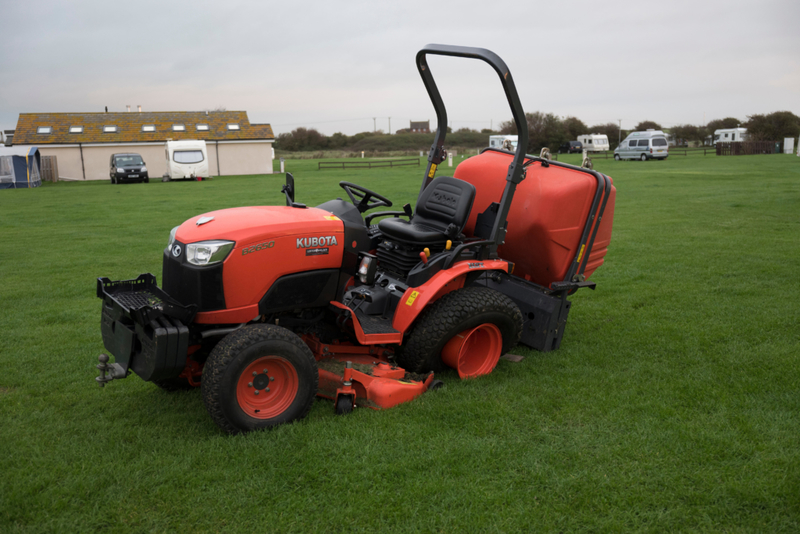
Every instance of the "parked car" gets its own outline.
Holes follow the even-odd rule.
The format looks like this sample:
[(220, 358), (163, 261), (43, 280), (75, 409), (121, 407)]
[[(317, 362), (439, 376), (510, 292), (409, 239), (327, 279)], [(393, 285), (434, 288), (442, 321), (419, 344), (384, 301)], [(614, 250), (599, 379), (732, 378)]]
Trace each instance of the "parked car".
[(119, 154), (113, 154), (110, 159), (110, 176), (112, 185), (132, 181), (149, 183), (149, 178), (148, 171), (144, 161), (140, 155), (135, 153), (123, 153)]
[(559, 153), (578, 153), (582, 152), (583, 148), (582, 142), (575, 141), (570, 141), (563, 144), (559, 147)]
[(626, 137), (614, 151), (614, 158), (618, 161), (622, 159), (639, 159), (643, 161), (650, 159), (655, 159), (662, 160), (667, 158), (669, 154), (668, 149), (668, 141), (663, 131), (650, 129), (644, 132), (633, 132)]

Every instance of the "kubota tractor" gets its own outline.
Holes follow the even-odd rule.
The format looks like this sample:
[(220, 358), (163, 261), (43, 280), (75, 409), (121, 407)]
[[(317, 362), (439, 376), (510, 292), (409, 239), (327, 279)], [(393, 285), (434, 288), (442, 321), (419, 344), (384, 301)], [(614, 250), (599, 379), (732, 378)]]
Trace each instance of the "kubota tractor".
[[(414, 212), (408, 204), (401, 210), (364, 214), (373, 208), (393, 206), (389, 198), (349, 182), (340, 182), (351, 202), (335, 199), (311, 208), (295, 201), (294, 177), (286, 175), (286, 206), (261, 206), (225, 209), (196, 216), (173, 229), (163, 253), (162, 288), (151, 273), (124, 282), (98, 278), (97, 295), (103, 300), (101, 329), (104, 345), (116, 360), (101, 354), (99, 384), (128, 376), (131, 371), (167, 390), (199, 386), (210, 416), (225, 432), (236, 433), (269, 427), (305, 417), (316, 395), (334, 400), (336, 413), (348, 413), (355, 405), (379, 409), (398, 405), (442, 384), (432, 374), (449, 365), (464, 379), (492, 372), (502, 354), (520, 343), (544, 352), (559, 348), (571, 303), (566, 297), (581, 287), (595, 287), (587, 278), (602, 263), (611, 237), (615, 190), (609, 177), (594, 171), (524, 154), (529, 140), (525, 116), (512, 78), (504, 62), (489, 50), (429, 44), (416, 55), (417, 66), (437, 114), (438, 126)], [(452, 177), (435, 177), (438, 165), (445, 160), (446, 111), (426, 60), (430, 54), (483, 60), (499, 74), (519, 135), (516, 152), (489, 149), (460, 163)]]

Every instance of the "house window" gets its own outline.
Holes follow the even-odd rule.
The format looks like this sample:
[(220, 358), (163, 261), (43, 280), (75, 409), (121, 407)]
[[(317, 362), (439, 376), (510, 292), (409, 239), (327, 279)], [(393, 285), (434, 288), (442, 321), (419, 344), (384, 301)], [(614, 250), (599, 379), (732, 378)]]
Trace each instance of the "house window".
[(71, 126), (69, 129), (69, 133), (83, 133), (83, 126)]
[(37, 129), (37, 134), (51, 134), (52, 132), (52, 127), (48, 126), (39, 126)]
[(175, 124), (172, 126), (172, 130), (177, 132), (180, 131), (180, 132), (185, 131), (185, 125), (181, 124)]
[(735, 133), (732, 133), (731, 136), (731, 140), (734, 141), (735, 141)]
[(156, 129), (155, 125), (143, 125), (142, 128), (142, 132), (154, 132), (157, 130)]
[(209, 125), (207, 124), (197, 124), (196, 126), (196, 130), (199, 131), (208, 131), (209, 129)]
[(103, 132), (106, 133), (115, 133), (119, 130), (118, 129), (116, 125), (105, 125), (103, 128)]
[(227, 127), (227, 129), (232, 131), (236, 131), (240, 130), (240, 128), (239, 124), (228, 124)]

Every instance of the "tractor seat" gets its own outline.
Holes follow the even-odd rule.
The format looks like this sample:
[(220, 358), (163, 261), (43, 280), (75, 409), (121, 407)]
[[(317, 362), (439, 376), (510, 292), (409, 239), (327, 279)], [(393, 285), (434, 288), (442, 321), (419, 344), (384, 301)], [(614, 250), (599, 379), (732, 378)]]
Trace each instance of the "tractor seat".
[(377, 224), (385, 237), (413, 244), (430, 245), (456, 239), (461, 233), (468, 219), (475, 196), (475, 188), (472, 184), (452, 177), (442, 176), (434, 180), (424, 189), (417, 203), (416, 212), (409, 221), (398, 218), (383, 219)]

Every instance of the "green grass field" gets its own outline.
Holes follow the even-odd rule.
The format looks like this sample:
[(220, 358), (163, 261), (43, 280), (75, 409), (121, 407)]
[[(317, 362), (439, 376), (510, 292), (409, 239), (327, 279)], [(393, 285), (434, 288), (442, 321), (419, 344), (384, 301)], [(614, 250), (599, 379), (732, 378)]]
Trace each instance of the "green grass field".
[[(606, 262), (593, 276), (599, 288), (576, 293), (561, 349), (543, 354), (517, 347), (522, 363), (501, 362), (493, 374), (466, 383), (445, 372), (445, 388), (385, 412), (362, 409), (338, 418), (330, 401), (318, 400), (306, 420), (271, 431), (231, 437), (218, 430), (205, 411), (199, 390), (168, 394), (134, 376), (99, 389), (95, 383), (97, 355), (104, 351), (100, 337), (100, 302), (95, 295), (95, 277), (132, 278), (145, 271), (160, 275), (161, 253), (172, 227), (199, 213), (225, 207), (282, 203), (282, 175), (218, 178), (211, 181), (112, 186), (108, 182), (47, 184), (40, 189), (0, 191), (0, 325), (0, 532), (361, 532), (799, 532), (800, 520), (800, 158), (789, 155), (724, 157), (691, 155), (660, 162), (595, 161), (595, 168), (613, 177), (618, 191), (613, 236)], [(289, 161), (286, 169), (295, 173), (298, 201), (313, 205), (344, 194), (336, 185), (341, 180), (357, 182), (402, 203), (414, 201), (424, 168), (316, 171), (316, 161)], [(560, 158), (577, 164), (578, 155)]]

